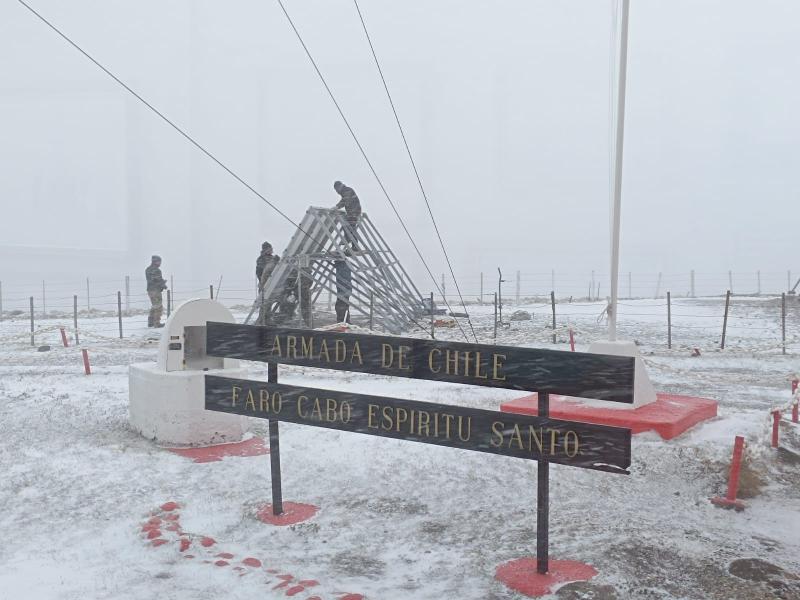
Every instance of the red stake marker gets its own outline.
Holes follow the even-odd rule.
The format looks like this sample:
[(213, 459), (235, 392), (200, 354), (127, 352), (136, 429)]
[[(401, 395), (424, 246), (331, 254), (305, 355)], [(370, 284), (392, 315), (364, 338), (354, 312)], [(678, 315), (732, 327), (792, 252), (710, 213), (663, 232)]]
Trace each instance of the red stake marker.
[(794, 423), (798, 423), (798, 401), (799, 400), (795, 399), (792, 406), (792, 422)]
[(791, 385), (792, 394), (794, 394), (796, 391), (800, 382), (800, 380), (796, 379), (793, 379)]
[(743, 436), (736, 436), (729, 478), (727, 493), (725, 498), (717, 497), (711, 498), (711, 502), (718, 506), (726, 508), (734, 508), (738, 511), (744, 510), (745, 506), (742, 502), (736, 499), (738, 488), (744, 442)]
[(778, 409), (772, 412), (773, 420), (772, 437), (771, 444), (772, 448), (778, 448), (779, 438), (779, 425), (781, 417), (781, 413)]
[(89, 361), (88, 352), (86, 349), (82, 349), (82, 354), (84, 366), (85, 374), (87, 375), (91, 375), (91, 369)]
[(69, 344), (64, 327), (60, 327), (60, 331), (62, 342), (64, 347), (69, 347)]
[(569, 334), (570, 348), (573, 353), (575, 349), (574, 333), (572, 328), (569, 329)]

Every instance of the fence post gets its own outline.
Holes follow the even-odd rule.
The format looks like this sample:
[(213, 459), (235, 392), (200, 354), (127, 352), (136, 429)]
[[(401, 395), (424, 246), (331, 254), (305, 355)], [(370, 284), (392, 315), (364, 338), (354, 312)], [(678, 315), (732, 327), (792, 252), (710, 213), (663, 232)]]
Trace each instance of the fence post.
[(728, 316), (731, 291), (727, 290), (726, 296), (725, 311), (724, 315), (722, 335), (721, 342), (721, 349), (724, 349)]
[(35, 346), (34, 333), (34, 299), (31, 295), (29, 299), (30, 303), (30, 330), (31, 346)]
[(494, 325), (493, 338), (496, 339), (497, 337), (497, 330), (498, 322), (497, 324), (498, 316), (498, 296), (496, 291), (494, 294)]
[(370, 296), (369, 319), (369, 329), (372, 331), (374, 327), (374, 292), (370, 290)]
[(484, 285), (484, 281), (483, 272), (481, 272), (480, 275), (480, 289), (479, 304), (483, 304)]
[(445, 303), (446, 304), (447, 303), (446, 298), (446, 287), (445, 276), (444, 272), (441, 276), (441, 284), (442, 296)]
[(671, 349), (672, 344), (671, 343), (671, 295), (670, 291), (667, 291), (667, 308), (668, 330), (668, 349)]
[(779, 444), (779, 426), (781, 418), (781, 414), (780, 410), (773, 410), (772, 413), (773, 421), (771, 443), (771, 448), (778, 448)]
[(87, 314), (89, 314), (91, 310), (90, 301), (90, 286), (89, 279), (87, 276), (86, 280), (86, 284), (87, 306)]
[(120, 339), (124, 338), (123, 337), (122, 313), (122, 306), (121, 293), (119, 290), (117, 293), (118, 316), (119, 334)]
[(78, 325), (78, 296), (74, 294), (73, 299), (73, 317), (75, 340), (75, 344), (78, 345), (80, 344), (79, 340)]
[(713, 497), (710, 499), (713, 504), (723, 507), (734, 508), (738, 511), (744, 510), (745, 506), (742, 502), (736, 499), (739, 481), (743, 449), (744, 449), (744, 438), (741, 436), (736, 436), (730, 470), (727, 492), (725, 497)]
[(174, 285), (173, 276), (174, 275), (170, 274), (170, 284), (169, 289), (173, 291), (174, 294)]
[(555, 300), (554, 291), (551, 291), (550, 297), (551, 295), (552, 317), (552, 322), (553, 330), (552, 341), (555, 345), (557, 339), (556, 332), (556, 305)]
[(171, 291), (169, 288), (167, 291), (167, 317), (169, 318), (171, 311)]
[(786, 353), (786, 294), (785, 292), (781, 294), (782, 304), (781, 319), (782, 325), (782, 354), (785, 355)]
[(212, 301), (214, 298), (214, 288), (213, 284), (210, 284), (209, 286), (210, 298)]
[(515, 302), (517, 306), (520, 302), (520, 294), (521, 278), (521, 274), (519, 270), (517, 270), (516, 273)]
[(691, 269), (690, 276), (690, 297), (694, 298), (696, 294), (695, 289), (695, 271)]
[(593, 269), (591, 272), (591, 283), (590, 287), (589, 300), (592, 301), (593, 299), (593, 295), (595, 287), (595, 272)]
[(430, 317), (431, 339), (435, 339), (434, 311), (434, 294), (432, 291), (430, 294)]
[(126, 315), (130, 316), (130, 276), (126, 274), (125, 279), (125, 309)]
[(757, 295), (761, 296), (761, 274), (760, 270), (758, 271), (757, 272)]

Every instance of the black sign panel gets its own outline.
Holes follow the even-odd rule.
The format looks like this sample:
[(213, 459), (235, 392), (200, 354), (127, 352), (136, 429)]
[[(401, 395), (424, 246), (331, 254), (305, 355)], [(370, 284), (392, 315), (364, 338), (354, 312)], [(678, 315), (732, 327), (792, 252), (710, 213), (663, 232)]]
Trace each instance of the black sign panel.
[(633, 403), (634, 358), (628, 357), (397, 337), (209, 322), (207, 326), (207, 353), (213, 356), (323, 368), (492, 387), (551, 393), (627, 403)]
[(631, 433), (629, 429), (416, 401), (270, 383), (206, 375), (205, 409), (209, 410), (431, 444), (527, 459), (539, 460), (591, 469), (622, 473), (630, 466), (631, 446)]

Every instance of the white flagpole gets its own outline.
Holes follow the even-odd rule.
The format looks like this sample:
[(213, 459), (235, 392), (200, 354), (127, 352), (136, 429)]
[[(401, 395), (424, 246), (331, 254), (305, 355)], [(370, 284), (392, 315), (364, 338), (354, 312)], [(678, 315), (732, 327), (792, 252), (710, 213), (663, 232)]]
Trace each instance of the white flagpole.
[(622, 186), (623, 147), (624, 133), (627, 60), (629, 7), (629, 0), (622, 0), (622, 9), (617, 97), (615, 158), (614, 163), (614, 175), (611, 244), (611, 298), (608, 311), (609, 315), (609, 341), (616, 341), (620, 240), (620, 221)]

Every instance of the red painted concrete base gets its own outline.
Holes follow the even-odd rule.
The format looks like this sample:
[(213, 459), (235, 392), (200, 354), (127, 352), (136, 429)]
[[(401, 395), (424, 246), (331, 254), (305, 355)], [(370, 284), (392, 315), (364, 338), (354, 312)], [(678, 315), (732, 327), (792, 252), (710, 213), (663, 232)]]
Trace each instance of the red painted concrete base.
[(541, 575), (536, 572), (536, 558), (523, 558), (511, 561), (499, 566), (496, 571), (495, 578), (510, 588), (529, 597), (539, 597), (555, 592), (557, 588), (567, 583), (578, 581), (587, 581), (599, 573), (592, 566), (575, 561), (563, 560), (549, 560), (549, 573)]
[(743, 511), (747, 506), (741, 501), (736, 499), (732, 500), (722, 497), (713, 497), (709, 499), (713, 504), (720, 507), (729, 509), (733, 509), (739, 512)]
[(313, 517), (318, 512), (319, 508), (313, 505), (307, 504), (288, 502), (283, 502), (283, 513), (279, 515), (273, 515), (272, 504), (266, 504), (260, 507), (256, 516), (262, 522), (273, 525), (282, 526), (291, 525), (305, 521)]
[[(625, 409), (601, 408), (584, 405), (577, 401), (566, 399), (560, 396), (551, 396), (550, 407), (550, 416), (555, 418), (630, 428), (634, 434), (653, 430), (666, 440), (674, 438), (702, 421), (710, 419), (717, 415), (717, 401), (709, 399), (658, 393), (656, 402), (634, 409)], [(530, 415), (538, 415), (538, 402), (537, 393), (501, 404), (501, 411)]]
[(266, 444), (264, 439), (258, 437), (254, 437), (240, 442), (193, 448), (168, 448), (169, 451), (191, 459), (196, 463), (203, 463), (219, 461), (226, 457), (246, 457), (262, 455), (269, 453), (269, 449)]

